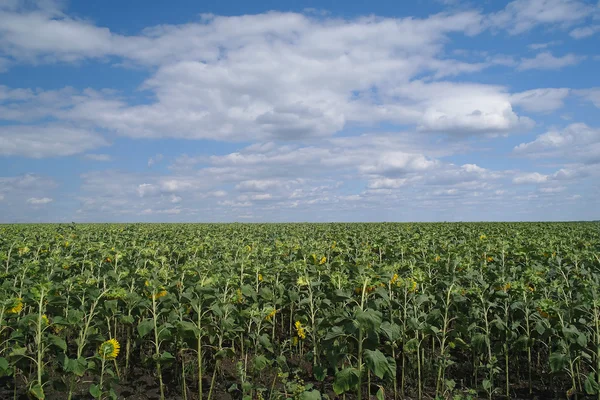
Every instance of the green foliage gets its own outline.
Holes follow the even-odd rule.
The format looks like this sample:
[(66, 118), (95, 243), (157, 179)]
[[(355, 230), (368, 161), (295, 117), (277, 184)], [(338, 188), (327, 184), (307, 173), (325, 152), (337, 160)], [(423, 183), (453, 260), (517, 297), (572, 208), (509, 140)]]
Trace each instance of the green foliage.
[[(136, 371), (157, 378), (156, 387), (168, 388), (166, 395), (176, 397), (195, 389), (205, 398), (229, 389), (234, 398), (289, 398), (311, 400), (351, 392), (383, 398), (418, 397), (468, 399), (481, 395), (509, 394), (512, 386), (546, 385), (558, 394), (575, 389), (596, 395), (600, 392), (600, 225), (596, 223), (442, 223), (434, 224), (212, 224), (0, 225), (0, 376), (17, 384), (17, 393), (33, 398), (116, 397), (118, 385), (130, 385)], [(98, 352), (100, 345), (111, 338), (117, 340), (121, 348), (115, 359), (102, 360)]]

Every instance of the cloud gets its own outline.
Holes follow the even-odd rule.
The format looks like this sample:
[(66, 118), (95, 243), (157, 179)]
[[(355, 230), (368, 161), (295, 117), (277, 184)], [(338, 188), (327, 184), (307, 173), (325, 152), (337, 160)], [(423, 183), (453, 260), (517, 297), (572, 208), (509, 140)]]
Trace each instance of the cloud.
[(600, 25), (591, 25), (593, 26), (588, 26), (577, 28), (573, 30), (570, 32), (570, 36), (576, 39), (581, 39), (589, 37), (600, 31)]
[(566, 190), (566, 187), (564, 186), (557, 186), (553, 187), (549, 187), (541, 188), (538, 190), (542, 193), (557, 193), (562, 192)]
[(540, 88), (517, 93), (511, 95), (510, 100), (511, 104), (516, 105), (523, 108), (524, 110), (532, 112), (548, 112), (555, 111), (563, 107), (565, 98), (569, 95), (571, 90), (567, 88)]
[(597, 108), (600, 108), (600, 87), (595, 87), (595, 88), (575, 90), (573, 92), (577, 95), (588, 101), (592, 102)]
[(387, 176), (401, 176), (411, 172), (428, 170), (434, 168), (437, 164), (435, 160), (430, 160), (420, 154), (412, 154), (399, 151), (388, 151), (380, 153), (379, 157), (371, 162), (366, 162), (359, 167), (359, 171), (365, 174), (373, 174)]
[(546, 182), (548, 179), (548, 175), (544, 175), (536, 172), (532, 173), (524, 173), (517, 176), (511, 181), (516, 184), (536, 184)]
[(534, 141), (520, 144), (513, 149), (514, 153), (532, 158), (555, 158), (572, 159), (576, 161), (591, 164), (595, 164), (600, 163), (600, 129), (590, 127), (582, 123), (573, 123), (563, 129), (554, 129), (547, 132), (536, 137)]
[(561, 41), (555, 40), (557, 41), (551, 41), (543, 43), (533, 43), (527, 46), (531, 49), (534, 50), (538, 50), (545, 49), (549, 47), (558, 45), (562, 44), (562, 41)]
[(489, 16), (487, 22), (490, 26), (507, 29), (510, 34), (514, 35), (522, 33), (532, 29), (540, 25), (554, 25), (560, 27), (568, 27), (583, 20), (588, 17), (593, 10), (593, 6), (585, 2), (576, 0), (517, 0), (509, 3), (504, 9)]
[(110, 144), (101, 136), (88, 130), (69, 126), (55, 125), (36, 126), (26, 125), (20, 125), (6, 126), (0, 126), (0, 155), (7, 156), (20, 156), (32, 158), (38, 158), (62, 156), (68, 156), (84, 152), (99, 147)]
[(27, 200), (27, 203), (33, 205), (44, 205), (49, 203), (53, 201), (53, 199), (48, 197), (38, 198), (32, 197)]
[(520, 117), (513, 111), (510, 101), (510, 97), (503, 87), (498, 86), (470, 83), (438, 82), (427, 84), (420, 81), (414, 81), (407, 85), (401, 86), (390, 90), (390, 95), (403, 96), (407, 99), (407, 106), (410, 110), (419, 130), (461, 135), (507, 133), (516, 129), (531, 127), (533, 122), (525, 117)]
[(148, 167), (150, 167), (155, 164), (163, 160), (164, 156), (161, 154), (157, 154), (156, 156), (152, 157), (149, 158), (147, 163)]
[(87, 159), (95, 161), (106, 162), (112, 161), (112, 157), (108, 154), (101, 154), (89, 153), (84, 155), (84, 158)]
[(234, 187), (238, 190), (244, 192), (262, 192), (275, 187), (280, 183), (275, 180), (248, 180), (239, 183)]
[[(17, 58), (17, 50), (38, 62), (49, 52), (64, 60), (72, 52), (74, 57), (116, 56), (139, 64), (156, 66), (155, 72), (143, 83), (142, 88), (152, 93), (156, 101), (133, 105), (113, 94), (88, 90), (82, 93), (70, 88), (45, 92), (26, 91), (19, 100), (12, 94), (9, 106), (0, 109), (0, 117), (21, 121), (29, 121), (49, 116), (70, 121), (78, 126), (91, 125), (133, 138), (167, 137), (237, 141), (258, 140), (309, 140), (333, 135), (352, 123), (374, 124), (382, 121), (409, 123), (423, 121), (426, 129), (435, 121), (435, 129), (440, 128), (438, 115), (430, 115), (432, 110), (411, 107), (411, 95), (400, 99), (382, 94), (388, 87), (408, 86), (413, 77), (429, 74), (437, 78), (476, 71), (498, 63), (493, 56), (490, 61), (469, 63), (443, 57), (443, 43), (453, 32), (474, 35), (480, 32), (482, 16), (473, 10), (432, 15), (422, 19), (404, 18), (361, 17), (352, 19), (316, 18), (301, 14), (276, 12), (236, 17), (203, 16), (201, 21), (182, 25), (164, 25), (147, 29), (137, 36), (120, 36), (67, 17), (54, 18), (52, 23), (71, 30), (75, 36), (79, 29), (85, 30), (80, 44), (68, 44), (83, 49), (79, 52), (53, 45), (55, 39), (40, 43), (25, 36), (22, 40), (35, 42), (33, 49), (13, 43), (10, 35), (4, 40)], [(441, 107), (452, 127), (461, 127), (460, 117)], [(88, 30), (98, 36), (98, 42), (85, 45)], [(483, 109), (481, 118), (471, 118), (472, 122), (493, 120)], [(42, 17), (43, 13), (21, 13), (20, 18)], [(476, 92), (471, 102), (480, 100)]]
[(32, 62), (53, 62), (58, 61), (71, 62), (90, 57), (102, 57), (108, 55), (117, 43), (119, 36), (111, 33), (109, 29), (94, 26), (88, 22), (71, 18), (55, 9), (14, 10), (16, 9), (9, 9), (0, 10), (0, 50), (6, 55), (14, 59)]
[(22, 190), (41, 189), (45, 189), (52, 188), (56, 186), (56, 182), (52, 179), (40, 176), (36, 174), (23, 174), (23, 175), (11, 177), (0, 177), (0, 190)]
[(568, 66), (572, 66), (578, 64), (586, 58), (585, 56), (578, 56), (570, 53), (560, 57), (555, 57), (549, 52), (543, 52), (538, 54), (533, 58), (522, 58), (517, 68), (517, 69), (521, 71), (534, 69), (547, 70), (561, 69)]
[(179, 208), (175, 207), (175, 208), (164, 209), (156, 210), (150, 208), (142, 210), (140, 214), (144, 215), (159, 214), (176, 215), (181, 213), (183, 209)]

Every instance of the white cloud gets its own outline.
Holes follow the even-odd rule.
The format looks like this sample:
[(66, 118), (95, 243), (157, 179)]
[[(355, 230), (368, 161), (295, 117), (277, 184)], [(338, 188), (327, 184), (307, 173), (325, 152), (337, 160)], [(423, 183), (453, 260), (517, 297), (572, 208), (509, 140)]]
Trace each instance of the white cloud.
[(572, 66), (577, 64), (584, 60), (586, 56), (578, 56), (570, 53), (560, 57), (556, 57), (549, 52), (538, 53), (534, 58), (522, 58), (517, 68), (520, 71), (535, 69), (548, 70), (560, 69), (568, 66)]
[(10, 177), (0, 177), (0, 190), (13, 191), (18, 191), (41, 190), (50, 189), (55, 187), (56, 183), (54, 180), (34, 174), (25, 174), (20, 176)]
[(556, 25), (560, 27), (568, 27), (588, 17), (593, 9), (591, 5), (582, 1), (574, 0), (516, 0), (511, 2), (502, 10), (489, 16), (488, 22), (491, 26), (503, 28), (507, 29), (510, 34), (519, 34), (534, 28), (539, 25), (543, 24), (548, 25)]
[(180, 214), (183, 210), (180, 208), (174, 207), (176, 208), (162, 209), (157, 210), (149, 208), (148, 208), (141, 211), (140, 214), (145, 215), (159, 214), (176, 215)]
[(537, 172), (531, 173), (524, 173), (520, 174), (513, 179), (513, 183), (518, 184), (536, 184), (543, 183), (548, 181), (548, 175), (541, 174)]
[(107, 162), (112, 161), (112, 157), (108, 154), (99, 154), (89, 153), (84, 155), (84, 158), (95, 161)]
[(595, 88), (576, 90), (573, 92), (577, 95), (580, 96), (584, 99), (591, 102), (598, 108), (600, 108), (600, 87), (595, 87)]
[(36, 198), (32, 197), (27, 200), (27, 203), (33, 205), (44, 205), (49, 203), (53, 201), (53, 199), (51, 198), (46, 197), (40, 198)]
[(570, 36), (576, 39), (580, 39), (589, 37), (600, 31), (600, 25), (590, 25), (592, 26), (588, 26), (577, 28), (575, 29), (570, 32)]
[(557, 186), (553, 187), (549, 187), (541, 188), (538, 190), (543, 193), (557, 193), (562, 192), (566, 190), (566, 187), (564, 186)]
[[(411, 95), (398, 100), (392, 96), (373, 94), (391, 87), (405, 87), (411, 79), (424, 73), (439, 77), (480, 70), (497, 63), (493, 56), (489, 61), (468, 63), (441, 57), (444, 42), (448, 34), (456, 32), (472, 35), (481, 31), (481, 15), (473, 10), (433, 15), (425, 19), (405, 18), (398, 19), (374, 17), (349, 19), (316, 18), (294, 13), (272, 13), (234, 17), (203, 16), (201, 22), (182, 25), (165, 25), (147, 29), (140, 36), (123, 37), (112, 34), (98, 42), (114, 44), (103, 55), (117, 55), (142, 64), (157, 65), (156, 73), (144, 82), (142, 88), (152, 91), (156, 99), (153, 103), (131, 105), (109, 93), (88, 92), (82, 93), (67, 89), (50, 93), (25, 93), (26, 98), (0, 110), (8, 118), (20, 120), (39, 118), (48, 115), (85, 124), (90, 124), (131, 137), (171, 137), (221, 140), (306, 139), (333, 135), (352, 122), (375, 123), (381, 121), (422, 124), (425, 129), (461, 128), (479, 122), (491, 124), (493, 129), (498, 129), (496, 119), (500, 119), (500, 130), (505, 130), (504, 115), (516, 118), (505, 102), (499, 109), (483, 110), (474, 119), (467, 109), (454, 110), (443, 104), (422, 104), (427, 108), (411, 106)], [(463, 91), (466, 103), (480, 102), (482, 94), (472, 87)], [(101, 55), (103, 46), (91, 46), (78, 55), (83, 56)], [(72, 21), (65, 17), (52, 23), (70, 26)], [(51, 51), (52, 44), (47, 42), (39, 52)], [(70, 52), (58, 47), (53, 53), (63, 55)], [(450, 120), (450, 124), (440, 124), (440, 117)], [(431, 102), (435, 103), (435, 94), (430, 90)], [(38, 110), (32, 115), (25, 111), (32, 108)]]
[(84, 152), (99, 147), (108, 145), (108, 142), (101, 136), (87, 130), (68, 126), (54, 125), (40, 126), (18, 125), (11, 126), (0, 126), (0, 155), (7, 156), (20, 156), (34, 158), (39, 158), (59, 156), (68, 156)]
[(469, 83), (437, 82), (428, 84), (418, 81), (390, 90), (391, 94), (398, 96), (404, 96), (413, 104), (409, 106), (418, 126), (420, 130), (463, 135), (475, 134), (506, 133), (519, 128), (527, 128), (532, 125), (532, 121), (525, 117), (519, 117), (512, 109), (509, 96), (503, 87), (488, 85)]
[(434, 168), (438, 163), (434, 160), (430, 160), (420, 154), (413, 154), (396, 151), (388, 151), (380, 154), (380, 156), (370, 162), (365, 160), (363, 165), (359, 166), (359, 171), (365, 174), (372, 174), (388, 176), (394, 176), (403, 175), (411, 172), (428, 170)]
[(531, 49), (534, 50), (538, 50), (545, 49), (549, 47), (558, 45), (562, 44), (562, 41), (548, 41), (550, 42), (540, 43), (533, 43), (527, 46)]
[(533, 158), (545, 158), (552, 157), (556, 158), (573, 159), (574, 161), (592, 164), (600, 163), (600, 129), (592, 128), (582, 123), (574, 123), (563, 129), (554, 129), (547, 132), (536, 137), (534, 141), (520, 144), (514, 148), (514, 153)]
[(527, 111), (534, 112), (551, 112), (563, 107), (565, 98), (569, 95), (571, 89), (565, 88), (540, 88), (512, 94), (510, 98), (511, 104), (519, 106)]
[(403, 178), (376, 178), (371, 180), (368, 185), (369, 189), (397, 189), (403, 186), (407, 183), (407, 179)]
[(245, 192), (262, 192), (278, 186), (279, 182), (275, 180), (249, 180), (238, 183), (235, 188), (240, 191)]

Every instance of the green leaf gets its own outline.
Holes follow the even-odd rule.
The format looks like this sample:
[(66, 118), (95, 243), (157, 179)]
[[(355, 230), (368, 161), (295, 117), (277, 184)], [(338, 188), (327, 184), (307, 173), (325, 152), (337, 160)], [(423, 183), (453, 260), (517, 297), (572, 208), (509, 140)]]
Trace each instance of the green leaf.
[(44, 399), (45, 399), (45, 394), (43, 390), (43, 387), (38, 383), (37, 383), (31, 387), (29, 391), (30, 394), (37, 399), (41, 400)]
[(101, 394), (101, 392), (99, 386), (95, 384), (93, 384), (90, 386), (89, 393), (95, 398), (100, 398)]
[(342, 327), (340, 326), (333, 326), (327, 333), (323, 339), (325, 341), (329, 341), (345, 335), (345, 333)]
[(154, 328), (154, 323), (152, 319), (145, 319), (138, 324), (137, 329), (139, 336), (142, 338), (152, 331)]
[(482, 381), (482, 386), (484, 389), (485, 390), (489, 392), (492, 388), (492, 384), (490, 380), (486, 379)]
[(417, 351), (419, 346), (419, 341), (415, 338), (413, 338), (404, 343), (404, 350), (409, 353), (413, 353)]
[(49, 333), (48, 337), (50, 344), (55, 346), (64, 351), (68, 350), (67, 349), (67, 345), (65, 340), (58, 336)]
[(587, 336), (583, 333), (579, 333), (577, 336), (577, 344), (584, 348), (587, 347), (588, 340)]
[(364, 330), (368, 332), (378, 332), (380, 329), (382, 321), (382, 315), (380, 312), (370, 309), (364, 310), (366, 311), (358, 310), (356, 313), (355, 317), (359, 327)]
[(393, 324), (387, 321), (383, 322), (381, 326), (381, 330), (385, 335), (391, 342), (395, 342), (399, 340), (401, 336), (401, 327), (397, 324)]
[(317, 390), (312, 390), (310, 391), (304, 391), (299, 397), (300, 400), (321, 400), (321, 393)]
[(381, 351), (377, 350), (365, 350), (365, 361), (367, 366), (371, 372), (379, 378), (382, 379), (386, 376), (391, 376), (391, 370), (389, 366), (388, 361), (385, 356)]
[(119, 318), (119, 319), (122, 324), (131, 325), (134, 323), (134, 317), (129, 315), (124, 315)]
[(260, 371), (262, 371), (268, 364), (268, 360), (264, 355), (260, 355), (254, 358), (254, 366), (255, 370)]
[(545, 333), (546, 329), (544, 323), (540, 322), (538, 322), (535, 327), (535, 328), (539, 335), (543, 335)]
[(385, 400), (385, 395), (384, 388), (381, 386), (379, 386), (379, 388), (377, 392), (376, 393), (376, 399), (379, 400)]
[(170, 352), (164, 351), (160, 356), (160, 361), (163, 362), (168, 362), (176, 359), (175, 358)]
[(217, 360), (222, 360), (222, 359), (235, 356), (235, 352), (230, 348), (225, 348), (220, 350), (216, 353), (215, 354), (214, 358)]
[(85, 358), (86, 357), (80, 357), (76, 360), (73, 360), (72, 368), (72, 372), (76, 375), (82, 377), (86, 370), (87, 370), (88, 362)]
[(552, 372), (557, 372), (561, 371), (565, 368), (568, 363), (568, 361), (567, 356), (561, 353), (554, 352), (556, 353), (552, 353), (549, 357), (549, 361)]
[(333, 385), (334, 392), (339, 395), (352, 389), (358, 384), (359, 378), (359, 371), (355, 368), (350, 367), (341, 370), (336, 373), (335, 379)]
[(600, 386), (597, 381), (596, 381), (594, 372), (590, 372), (585, 381), (584, 386), (586, 393), (592, 395), (597, 394), (600, 390)]
[(198, 336), (199, 332), (199, 331), (196, 325), (190, 322), (186, 321), (180, 321), (177, 323), (177, 327), (180, 333), (190, 333), (194, 335), (194, 336)]
[(7, 371), (9, 367), (9, 364), (7, 359), (3, 357), (0, 357), (0, 372), (4, 372), (3, 373)]
[(484, 348), (487, 344), (489, 340), (488, 336), (480, 333), (473, 336), (471, 340), (471, 344), (475, 350), (483, 350)]
[(258, 341), (262, 346), (264, 348), (270, 351), (271, 352), (273, 352), (273, 346), (268, 336), (269, 335), (264, 334), (260, 336), (259, 335)]
[(315, 366), (313, 369), (313, 373), (316, 380), (321, 382), (324, 381), (324, 380), (326, 376), (326, 368), (322, 366)]

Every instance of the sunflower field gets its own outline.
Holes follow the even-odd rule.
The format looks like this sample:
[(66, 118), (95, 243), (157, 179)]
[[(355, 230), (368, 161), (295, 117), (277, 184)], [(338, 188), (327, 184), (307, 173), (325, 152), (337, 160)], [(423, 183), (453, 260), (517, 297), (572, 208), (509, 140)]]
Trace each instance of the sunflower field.
[(403, 399), (600, 398), (600, 222), (583, 223), (287, 224), (164, 224), (0, 225), (0, 399), (349, 399)]

